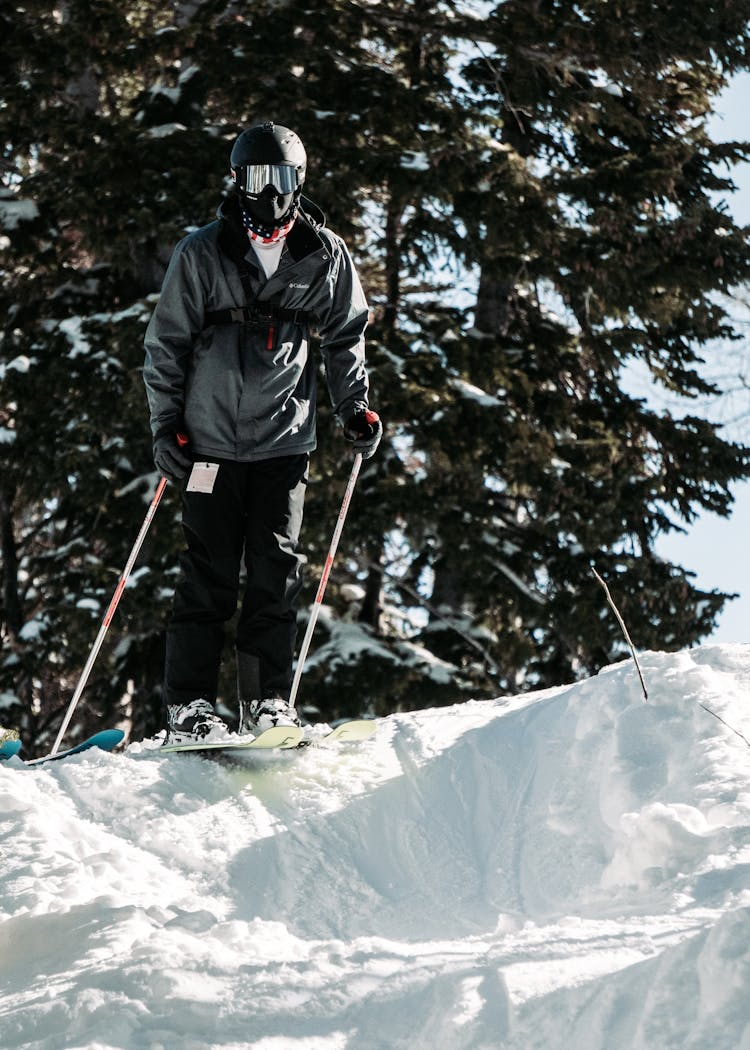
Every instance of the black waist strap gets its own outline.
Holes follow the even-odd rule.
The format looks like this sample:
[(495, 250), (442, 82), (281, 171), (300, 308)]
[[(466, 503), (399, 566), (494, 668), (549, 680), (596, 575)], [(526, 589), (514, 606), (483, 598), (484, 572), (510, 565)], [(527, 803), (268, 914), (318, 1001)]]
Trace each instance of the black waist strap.
[(207, 311), (204, 316), (204, 327), (224, 324), (275, 325), (280, 321), (290, 321), (296, 324), (306, 324), (314, 315), (308, 311), (280, 307), (270, 303), (266, 304), (259, 303), (252, 306), (211, 311)]

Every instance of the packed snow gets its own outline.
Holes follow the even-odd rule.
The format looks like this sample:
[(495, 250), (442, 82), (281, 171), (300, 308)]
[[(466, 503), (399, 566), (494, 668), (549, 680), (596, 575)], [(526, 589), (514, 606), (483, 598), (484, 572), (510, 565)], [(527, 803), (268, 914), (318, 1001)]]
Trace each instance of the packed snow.
[(622, 662), (579, 684), (515, 697), (386, 717), (368, 743), (223, 762), (191, 755), (161, 755), (146, 744), (133, 744), (120, 754), (89, 753), (32, 770), (15, 759), (0, 765), (2, 883), (0, 900), (0, 1046), (41, 1050), (491, 1050), (750, 1050), (750, 646), (708, 646), (678, 653), (641, 655), (650, 702), (644, 700), (633, 661)]

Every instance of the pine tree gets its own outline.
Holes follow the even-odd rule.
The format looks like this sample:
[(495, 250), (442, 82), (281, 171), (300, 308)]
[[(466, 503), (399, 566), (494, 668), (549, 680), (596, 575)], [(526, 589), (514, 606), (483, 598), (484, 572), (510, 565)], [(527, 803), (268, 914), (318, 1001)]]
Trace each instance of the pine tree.
[[(335, 628), (318, 664), (327, 695), (343, 698), (367, 682), (370, 696), (403, 708), (454, 699), (459, 687), (476, 696), (571, 680), (627, 653), (590, 572), (592, 561), (610, 580), (641, 647), (679, 648), (709, 634), (728, 595), (694, 587), (690, 571), (662, 560), (655, 553), (656, 537), (693, 520), (702, 508), (728, 515), (732, 483), (747, 476), (748, 452), (690, 411), (690, 400), (713, 389), (702, 376), (701, 349), (735, 331), (717, 296), (747, 280), (747, 239), (711, 195), (732, 189), (721, 168), (747, 156), (745, 144), (713, 144), (705, 128), (712, 101), (731, 73), (746, 66), (747, 9), (692, 11), (688, 19), (672, 5), (535, 3), (499, 4), (484, 24), (456, 18), (445, 36), (475, 50), (448, 93), (461, 104), (455, 121), (439, 106), (440, 90), (432, 82), (424, 105), (440, 128), (440, 143), (426, 142), (424, 170), (411, 173), (400, 197), (415, 220), (392, 252), (403, 214), (390, 206), (381, 222), (387, 246), (382, 271), (388, 309), (375, 336), (393, 370), (379, 369), (401, 451), (381, 466), (376, 488), (399, 531), (398, 580), (389, 585), (400, 610), (416, 601), (428, 607), (428, 622), (414, 640), (449, 665), (405, 660), (403, 638), (380, 637), (380, 654), (361, 643), (344, 671), (335, 655), (351, 632)], [(381, 4), (374, 18), (394, 71), (403, 71), (412, 55), (429, 53), (431, 30), (446, 32), (440, 21), (420, 24), (413, 14), (408, 39), (390, 33), (400, 14)], [(450, 258), (455, 273), (479, 273), (473, 313), (415, 293), (441, 255)], [(659, 412), (628, 392), (628, 371), (636, 361), (662, 386), (688, 402), (681, 415)], [(420, 138), (412, 109), (400, 127), (402, 145)], [(431, 254), (419, 251), (431, 237)]]
[[(44, 747), (69, 699), (155, 487), (141, 377), (143, 331), (172, 246), (188, 223), (200, 221), (208, 194), (201, 181), (217, 150), (210, 132), (197, 132), (196, 85), (187, 74), (175, 92), (166, 91), (161, 73), (174, 62), (173, 43), (157, 4), (118, 5), (73, 3), (28, 5), (11, 25), (4, 64), (6, 172), (3, 208), (3, 312), (8, 319), (2, 342), (2, 412), (7, 441), (2, 445), (3, 607), (3, 682), (8, 710), (2, 719), (19, 723), (25, 740)], [(135, 716), (138, 734), (157, 728), (162, 656), (159, 617), (174, 568), (175, 500), (168, 500), (122, 603), (123, 614), (93, 675), (73, 730), (78, 732)], [(175, 168), (186, 197), (168, 202)], [(169, 124), (148, 124), (160, 107)], [(180, 127), (179, 146), (169, 141)]]
[[(532, 4), (498, 4), (482, 30), (479, 54), (464, 70), (489, 131), (483, 172), (455, 202), (455, 215), (464, 222), (480, 273), (473, 333), (450, 346), (453, 373), (485, 392), (481, 396), (464, 387), (460, 405), (451, 404), (449, 425), (458, 442), (447, 449), (442, 435), (448, 421), (442, 404), (435, 412), (436, 457), (449, 452), (450, 470), (462, 469), (466, 497), (444, 514), (435, 565), (492, 636), (504, 686), (553, 684), (596, 669), (622, 651), (615, 623), (605, 617), (589, 571), (593, 560), (618, 589), (632, 631), (643, 647), (678, 648), (708, 634), (727, 596), (694, 588), (688, 571), (660, 560), (653, 549), (657, 535), (694, 519), (700, 508), (728, 514), (731, 483), (747, 475), (747, 449), (726, 441), (703, 419), (660, 414), (627, 393), (627, 368), (634, 359), (647, 367), (654, 381), (689, 399), (710, 389), (701, 376), (701, 347), (734, 331), (716, 296), (747, 279), (748, 254), (745, 236), (709, 194), (732, 188), (717, 169), (746, 155), (746, 146), (712, 144), (705, 129), (712, 98), (745, 61), (748, 10), (694, 6), (688, 18), (676, 5), (539, 3)], [(460, 641), (454, 636), (437, 650), (461, 658)]]
[[(421, 706), (566, 681), (621, 656), (625, 649), (589, 568), (593, 560), (611, 585), (638, 645), (673, 649), (708, 635), (727, 595), (694, 587), (690, 572), (655, 556), (655, 538), (706, 510), (729, 514), (732, 483), (748, 475), (748, 454), (688, 407), (711, 387), (702, 376), (702, 349), (736, 331), (719, 298), (747, 280), (747, 240), (717, 198), (732, 187), (724, 168), (747, 156), (746, 144), (714, 144), (705, 130), (713, 99), (732, 74), (747, 67), (749, 5), (547, 1), (497, 3), (488, 13), (446, 0), (179, 5), (68, 1), (26, 4), (5, 27), (0, 261), (4, 326), (0, 348), (0, 540), (2, 548), (0, 715), (43, 748), (60, 720), (155, 486), (141, 374), (143, 333), (174, 244), (189, 230), (210, 221), (224, 191), (230, 145), (241, 128), (267, 118), (294, 126), (309, 149), (308, 190), (357, 257), (373, 309), (368, 352), (375, 406), (386, 420), (386, 440), (361, 473), (301, 698), (326, 716)], [(180, 544), (178, 498), (169, 488), (74, 725), (79, 733), (122, 718), (138, 738), (158, 726), (163, 635)], [(323, 397), (305, 524), (310, 598), (326, 551), (351, 460)], [(634, 365), (688, 404), (670, 415), (628, 392)], [(233, 674), (228, 660), (221, 693), (231, 702)]]

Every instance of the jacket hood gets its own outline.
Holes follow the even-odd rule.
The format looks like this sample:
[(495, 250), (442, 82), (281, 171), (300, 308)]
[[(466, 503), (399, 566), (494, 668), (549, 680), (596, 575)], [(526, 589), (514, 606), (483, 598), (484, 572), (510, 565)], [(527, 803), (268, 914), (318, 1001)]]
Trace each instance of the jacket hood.
[(302, 195), (300, 199), (300, 211), (313, 227), (318, 229), (325, 227), (326, 222), (326, 218), (325, 214), (321, 208), (306, 196)]

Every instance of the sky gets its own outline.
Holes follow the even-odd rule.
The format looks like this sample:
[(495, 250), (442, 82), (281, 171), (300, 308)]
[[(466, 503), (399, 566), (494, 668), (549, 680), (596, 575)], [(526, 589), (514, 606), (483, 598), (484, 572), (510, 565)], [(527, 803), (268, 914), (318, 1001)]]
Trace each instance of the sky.
[[(750, 481), (735, 488), (735, 506), (730, 520), (711, 514), (705, 514), (689, 528), (686, 534), (663, 537), (656, 547), (660, 554), (696, 573), (696, 583), (705, 589), (715, 588), (740, 595), (727, 605), (710, 640), (718, 642), (750, 642), (750, 559), (747, 555), (747, 538), (750, 534)], [(718, 141), (745, 140), (750, 137), (747, 114), (750, 106), (750, 73), (735, 78), (716, 103), (716, 116), (710, 124), (714, 139)], [(750, 162), (735, 167), (731, 177), (739, 189), (726, 200), (736, 221), (750, 226)], [(732, 438), (750, 443), (750, 415), (745, 432), (732, 433)]]

